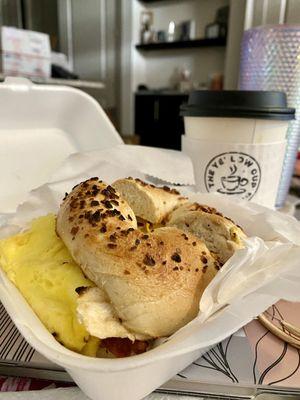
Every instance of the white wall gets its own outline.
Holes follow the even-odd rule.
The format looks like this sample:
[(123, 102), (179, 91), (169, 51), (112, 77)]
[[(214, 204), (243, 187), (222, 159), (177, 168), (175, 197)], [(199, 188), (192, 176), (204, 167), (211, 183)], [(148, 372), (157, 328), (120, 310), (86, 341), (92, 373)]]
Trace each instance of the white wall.
[(89, 0), (85, 1), (79, 0), (58, 0), (58, 14), (60, 50), (67, 55), (73, 65), (74, 71), (78, 74), (81, 79), (100, 81), (105, 82), (105, 89), (98, 93), (92, 93), (104, 108), (112, 108), (116, 107), (117, 97), (116, 80), (116, 69), (118, 30), (116, 15), (117, 0)]
[[(254, 10), (253, 21), (252, 26), (256, 26), (268, 24), (278, 24), (279, 22), (280, 11), (282, 2), (281, 0), (254, 0)], [(300, 24), (300, 0), (286, 0), (285, 24)]]
[[(141, 83), (145, 84), (152, 88), (167, 87), (174, 84), (178, 76), (178, 71), (183, 68), (189, 68), (192, 73), (192, 80), (198, 83), (207, 83), (210, 73), (222, 73), (224, 69), (225, 48), (207, 48), (185, 49), (144, 52), (139, 52), (133, 48), (133, 54), (132, 58), (133, 64), (133, 91)], [(133, 0), (132, 36), (133, 42), (133, 46), (139, 42), (140, 12), (146, 8), (153, 12), (154, 19), (153, 27), (155, 31), (159, 30), (163, 30), (167, 31), (169, 22), (173, 20), (176, 24), (185, 20), (195, 19), (196, 24), (196, 38), (204, 37), (205, 26), (209, 23), (214, 21), (216, 10), (221, 7), (229, 4), (229, 0), (202, 0), (168, 1), (160, 3), (154, 3), (146, 7), (136, 0)]]
[(287, 7), (286, 18), (286, 22), (290, 24), (300, 24), (300, 1), (298, 0), (288, 0)]
[(196, 37), (204, 37), (205, 27), (207, 24), (214, 21), (216, 10), (223, 6), (228, 5), (229, 1), (225, 0), (180, 0), (174, 1), (168, 1), (157, 3), (149, 3), (146, 8), (153, 12), (154, 17), (153, 26), (155, 30), (167, 30), (169, 21), (173, 20), (176, 24), (186, 20), (194, 19), (196, 22)]
[(246, 5), (246, 0), (230, 0), (230, 5), (229, 26), (227, 38), (226, 55), (225, 59), (224, 82), (224, 90), (236, 90), (238, 86), (238, 82), (240, 63), (240, 52), (241, 42), (244, 30), (245, 19)]
[(101, 50), (102, 45), (101, 38), (100, 8), (101, 4), (98, 0), (89, 0), (88, 5), (80, 0), (72, 0), (72, 5), (73, 43), (74, 65), (74, 71), (79, 74), (82, 79), (93, 80), (99, 80), (103, 79), (100, 60)]
[(132, 2), (132, 9), (131, 32), (131, 41), (130, 45), (131, 55), (131, 74), (132, 78), (131, 85), (131, 91), (134, 92), (138, 84), (142, 82), (145, 83), (148, 74), (147, 71), (146, 60), (140, 52), (136, 51), (134, 45), (139, 42), (139, 30), (140, 12), (145, 8), (136, 0), (128, 0)]
[(132, 44), (132, 19), (133, 15), (132, 10), (132, 4), (131, 0), (121, 0), (120, 10), (120, 50), (119, 67), (118, 69), (120, 81), (120, 96), (119, 100), (120, 116), (120, 132), (124, 135), (129, 135), (133, 133), (133, 111), (134, 107), (133, 103), (132, 82), (133, 77), (132, 74), (133, 57)]
[(140, 83), (144, 83), (151, 88), (169, 87), (174, 85), (178, 80), (180, 72), (183, 68), (188, 68), (192, 74), (192, 80), (197, 84), (207, 84), (210, 73), (223, 73), (224, 69), (225, 48), (205, 48), (200, 50), (182, 50), (159, 52), (145, 54), (146, 67), (146, 71), (144, 79), (140, 79)]

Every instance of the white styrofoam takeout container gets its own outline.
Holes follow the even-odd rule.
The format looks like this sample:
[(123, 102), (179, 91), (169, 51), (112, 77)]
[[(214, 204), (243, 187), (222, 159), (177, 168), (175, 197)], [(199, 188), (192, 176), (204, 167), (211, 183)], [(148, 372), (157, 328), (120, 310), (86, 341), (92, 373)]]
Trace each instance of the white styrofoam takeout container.
[(0, 180), (2, 187), (0, 194), (0, 212), (7, 212), (14, 211), (16, 207), (30, 190), (48, 181), (52, 174), (66, 157), (75, 152), (106, 148), (122, 143), (121, 138), (99, 104), (90, 96), (80, 90), (63, 86), (37, 85), (24, 78), (15, 78), (7, 78), (0, 86)]
[[(120, 138), (97, 103), (88, 96), (75, 89), (32, 85), (26, 80), (10, 81), (0, 86), (0, 98), (6, 107), (0, 107), (0, 135), (6, 140), (13, 159), (8, 163), (9, 169), (0, 173), (8, 187), (12, 203), (23, 200), (27, 190), (44, 183), (56, 167), (68, 154), (77, 150), (88, 150), (96, 148), (106, 148), (122, 142)], [(239, 309), (245, 309), (253, 300), (250, 294), (245, 301), (241, 298), (237, 310), (232, 306), (228, 312), (219, 313), (217, 318), (212, 317), (201, 324), (201, 334), (197, 335), (198, 325), (191, 325), (188, 333), (180, 331), (168, 341), (146, 353), (122, 359), (100, 359), (83, 356), (65, 348), (56, 341), (43, 325), (17, 289), (0, 269), (0, 299), (13, 321), (30, 345), (47, 358), (65, 369), (87, 396), (94, 400), (139, 400), (171, 378), (208, 350), (210, 346), (221, 341), (249, 322), (250, 317), (247, 313), (239, 315)], [(3, 192), (0, 196), (0, 213), (3, 205), (9, 205), (9, 200)], [(262, 296), (262, 309), (268, 308), (264, 304), (272, 304), (268, 296)], [(26, 180), (22, 187), (18, 188), (18, 179)], [(211, 341), (207, 340), (211, 331), (216, 333)], [(231, 325), (224, 333), (224, 324)], [(23, 146), (27, 150), (22, 157)], [(44, 161), (45, 166), (38, 170)]]

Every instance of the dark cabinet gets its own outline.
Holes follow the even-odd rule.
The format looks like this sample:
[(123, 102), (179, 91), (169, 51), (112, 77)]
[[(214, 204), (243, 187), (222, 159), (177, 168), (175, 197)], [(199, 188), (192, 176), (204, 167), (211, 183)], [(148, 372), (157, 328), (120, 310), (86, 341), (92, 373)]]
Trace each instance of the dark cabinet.
[(140, 144), (147, 146), (159, 147), (180, 150), (181, 146), (181, 136), (184, 131), (183, 118), (179, 115), (181, 103), (182, 104), (188, 101), (188, 95), (175, 92), (139, 91), (135, 95), (135, 134), (140, 135)]

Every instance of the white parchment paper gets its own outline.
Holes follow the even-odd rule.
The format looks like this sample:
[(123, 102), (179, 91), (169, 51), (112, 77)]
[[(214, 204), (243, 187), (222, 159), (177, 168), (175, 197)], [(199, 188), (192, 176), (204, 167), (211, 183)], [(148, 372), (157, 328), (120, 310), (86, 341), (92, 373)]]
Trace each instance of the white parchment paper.
[[(118, 170), (125, 168), (124, 173), (128, 171), (135, 171), (144, 174), (150, 178), (162, 180), (171, 184), (191, 185), (195, 184), (192, 161), (188, 156), (179, 151), (135, 145), (126, 145), (122, 144), (108, 149), (91, 151), (84, 153), (76, 153), (72, 155), (63, 163), (61, 167), (52, 177), (51, 181), (57, 181), (84, 176), (90, 176), (97, 170), (106, 163), (115, 166), (115, 170), (111, 169), (112, 177), (118, 174)], [(104, 175), (110, 178), (108, 170), (106, 170)], [(127, 176), (123, 174), (122, 177)]]

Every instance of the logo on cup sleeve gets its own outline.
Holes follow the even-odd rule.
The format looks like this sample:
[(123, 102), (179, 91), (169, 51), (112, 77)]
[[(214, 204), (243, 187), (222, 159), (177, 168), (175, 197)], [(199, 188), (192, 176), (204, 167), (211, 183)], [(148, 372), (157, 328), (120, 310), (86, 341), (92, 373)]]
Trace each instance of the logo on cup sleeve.
[(259, 187), (261, 179), (261, 171), (259, 163), (255, 159), (255, 158), (245, 153), (239, 152), (226, 152), (218, 155), (211, 159), (207, 165), (205, 171), (204, 179), (206, 188), (208, 192), (217, 192), (228, 195), (234, 195), (246, 200), (250, 200), (256, 193)]

